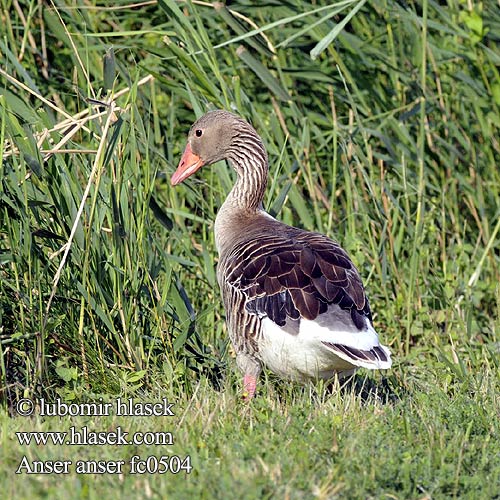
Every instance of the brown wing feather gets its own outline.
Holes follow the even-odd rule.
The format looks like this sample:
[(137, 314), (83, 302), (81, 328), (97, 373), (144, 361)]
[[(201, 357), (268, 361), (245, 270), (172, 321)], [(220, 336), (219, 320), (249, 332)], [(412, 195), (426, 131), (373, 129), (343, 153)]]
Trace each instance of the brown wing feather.
[(241, 243), (234, 248), (225, 263), (225, 272), (228, 283), (246, 295), (246, 308), (249, 312), (268, 317), (280, 326), (285, 325), (287, 318), (294, 319), (305, 318), (311, 320), (327, 310), (328, 304), (338, 304), (342, 309), (350, 310), (353, 321), (359, 329), (364, 328), (365, 318), (371, 319), (370, 309), (359, 274), (344, 250), (336, 243), (320, 233), (311, 233), (290, 227), (285, 235), (271, 234), (261, 236), (256, 240)]
[(387, 363), (390, 359), (385, 351), (379, 346), (375, 346), (371, 349), (369, 351), (365, 351), (351, 347), (339, 344), (335, 344), (327, 342), (323, 342), (327, 347), (335, 351), (340, 352), (348, 356), (352, 359), (362, 361)]

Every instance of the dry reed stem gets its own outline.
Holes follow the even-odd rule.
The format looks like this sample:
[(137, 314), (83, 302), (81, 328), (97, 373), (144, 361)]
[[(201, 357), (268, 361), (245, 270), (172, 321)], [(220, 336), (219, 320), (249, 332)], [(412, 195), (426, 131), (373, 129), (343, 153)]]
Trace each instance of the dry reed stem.
[(53, 280), (52, 290), (47, 305), (43, 323), (43, 327), (45, 327), (52, 302), (56, 292), (58, 283), (69, 253), (78, 225), (81, 216), (92, 185), (97, 172), (101, 165), (101, 161), (105, 147), (106, 142), (105, 140), (111, 125), (115, 119), (115, 113), (120, 110), (116, 106), (114, 101), (111, 101), (109, 106), (108, 113), (103, 132), (99, 145), (93, 167), (90, 175), (75, 218), (68, 241), (60, 249), (64, 248), (64, 253)]

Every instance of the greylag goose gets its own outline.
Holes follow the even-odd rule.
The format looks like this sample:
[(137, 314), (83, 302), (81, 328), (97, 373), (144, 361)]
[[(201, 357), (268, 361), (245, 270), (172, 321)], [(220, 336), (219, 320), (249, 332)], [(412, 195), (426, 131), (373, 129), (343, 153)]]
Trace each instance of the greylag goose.
[(217, 276), (225, 308), (228, 332), (236, 354), (236, 362), (243, 374), (243, 387), (245, 398), (250, 399), (254, 396), (258, 377), (264, 365), (280, 376), (291, 380), (329, 379), (335, 376), (342, 378), (353, 373), (357, 368), (386, 369), (392, 365), (389, 349), (380, 344), (372, 323), (371, 311), (359, 273), (344, 250), (325, 235), (292, 227), (280, 222), (264, 211), (262, 203), (268, 176), (268, 158), (262, 140), (251, 125), (236, 115), (223, 110), (215, 110), (204, 115), (192, 125), (181, 161), (170, 182), (175, 187), (203, 166), (227, 159), (237, 174), (237, 180), (218, 213), (215, 222), (215, 237), (219, 258)]

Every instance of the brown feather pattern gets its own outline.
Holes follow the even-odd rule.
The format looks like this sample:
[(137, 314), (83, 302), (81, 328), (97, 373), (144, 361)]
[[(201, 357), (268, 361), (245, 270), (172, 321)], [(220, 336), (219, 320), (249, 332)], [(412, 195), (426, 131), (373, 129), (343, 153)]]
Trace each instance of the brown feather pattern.
[(234, 291), (241, 292), (244, 296), (246, 310), (250, 313), (268, 317), (280, 326), (284, 326), (288, 318), (296, 320), (302, 317), (311, 321), (326, 311), (329, 304), (338, 304), (342, 309), (350, 310), (353, 322), (360, 331), (365, 327), (365, 318), (371, 321), (370, 308), (358, 272), (343, 249), (336, 243), (323, 235), (285, 226), (281, 225), (281, 233), (261, 234), (258, 240), (243, 241), (234, 247), (224, 262), (226, 281)]
[(367, 351), (361, 350), (351, 347), (343, 345), (323, 342), (323, 344), (334, 351), (343, 353), (349, 357), (354, 360), (377, 362), (387, 362), (389, 358), (385, 352), (378, 346), (374, 346), (371, 350)]

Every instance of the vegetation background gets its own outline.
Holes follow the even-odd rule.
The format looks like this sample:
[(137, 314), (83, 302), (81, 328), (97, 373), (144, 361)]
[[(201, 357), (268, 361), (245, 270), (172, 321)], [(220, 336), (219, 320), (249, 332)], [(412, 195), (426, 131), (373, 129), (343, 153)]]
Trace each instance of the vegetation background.
[[(500, 116), (500, 10), (495, 0), (345, 1), (269, 0), (257, 6), (245, 0), (226, 3), (193, 1), (0, 0), (0, 375), (0, 476), (4, 498), (356, 498), (500, 498), (500, 336), (500, 172), (498, 167)], [(247, 406), (240, 399), (239, 378), (225, 332), (223, 311), (215, 278), (214, 217), (233, 181), (233, 171), (220, 164), (173, 190), (168, 181), (180, 158), (191, 122), (210, 108), (233, 109), (253, 122), (269, 149), (271, 175), (266, 208), (283, 221), (335, 237), (352, 256), (367, 284), (377, 330), (394, 355), (394, 369), (384, 374), (361, 372), (351, 385), (331, 392), (321, 385), (302, 387), (263, 377), (256, 400)], [(133, 456), (191, 456), (191, 474), (121, 474), (15, 475), (23, 455), (32, 460), (128, 460)], [(16, 416), (16, 404), (22, 397), (80, 403), (91, 400), (115, 401), (118, 396), (143, 401), (173, 401), (176, 417), (66, 417)], [(170, 446), (92, 446), (20, 445), (15, 431), (67, 431), (71, 426), (99, 431), (171, 431), (176, 441)]]

